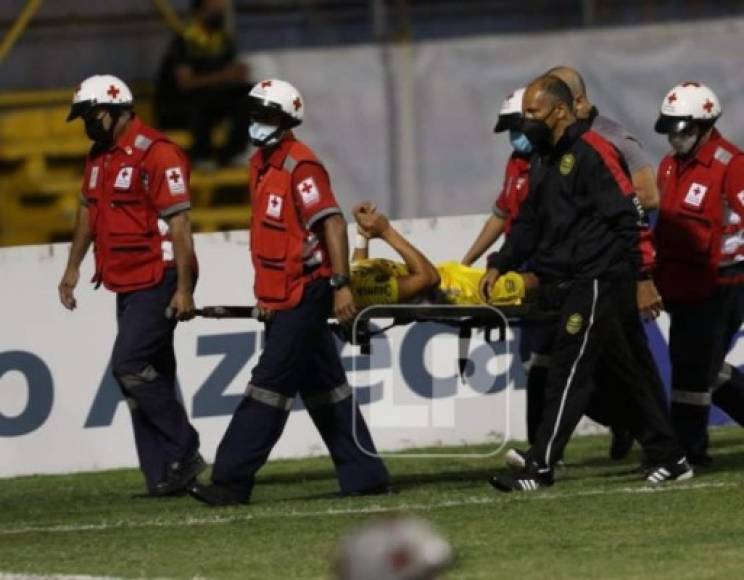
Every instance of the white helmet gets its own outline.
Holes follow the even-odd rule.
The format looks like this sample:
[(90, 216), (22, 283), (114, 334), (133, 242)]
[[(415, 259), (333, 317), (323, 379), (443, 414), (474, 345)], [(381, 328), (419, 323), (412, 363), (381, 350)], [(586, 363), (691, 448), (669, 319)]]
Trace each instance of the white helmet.
[(517, 128), (522, 119), (523, 114), (522, 110), (523, 98), (526, 88), (523, 87), (518, 89), (506, 97), (502, 104), (497, 123), (494, 129), (495, 132), (500, 132)]
[(352, 532), (343, 539), (339, 547), (335, 564), (336, 579), (341, 580), (413, 580), (423, 578), (433, 578), (449, 566), (453, 559), (453, 550), (449, 542), (426, 521), (416, 517), (395, 517), (370, 521)]
[[(258, 147), (272, 147), (279, 143), (286, 131), (298, 125), (302, 122), (304, 114), (304, 101), (298, 90), (288, 82), (276, 79), (267, 79), (256, 84), (251, 90), (247, 98), (249, 114), (251, 115), (251, 122), (249, 128), (249, 136), (252, 143)], [(268, 120), (261, 118), (268, 115), (278, 116), (278, 120)]]
[(293, 128), (302, 122), (304, 114), (304, 101), (298, 90), (288, 82), (276, 79), (267, 79), (256, 84), (251, 90), (248, 98), (250, 111), (260, 113), (280, 113), (283, 121), (284, 128)]
[(130, 109), (133, 105), (133, 98), (131, 90), (121, 79), (112, 75), (94, 75), (84, 80), (76, 89), (74, 94), (70, 112), (67, 118), (67, 122), (79, 116), (84, 116), (89, 110), (98, 105), (103, 105)]
[(718, 98), (710, 88), (697, 82), (685, 82), (672, 88), (665, 96), (660, 109), (660, 115), (655, 124), (655, 130), (659, 133), (678, 133), (686, 129), (696, 122), (703, 122), (711, 127), (722, 113), (720, 102)]

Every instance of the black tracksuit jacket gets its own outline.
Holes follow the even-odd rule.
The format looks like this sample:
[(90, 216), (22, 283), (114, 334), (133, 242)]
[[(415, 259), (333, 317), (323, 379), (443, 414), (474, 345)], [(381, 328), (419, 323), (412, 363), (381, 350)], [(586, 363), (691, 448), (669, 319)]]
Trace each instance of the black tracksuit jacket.
[(623, 276), (648, 277), (653, 266), (655, 255), (647, 217), (635, 194), (625, 162), (618, 150), (608, 141), (590, 129), (587, 122), (577, 121), (569, 127), (551, 152), (545, 156), (533, 155), (530, 169), (529, 194), (523, 203), (501, 250), (488, 256), (488, 266), (503, 272), (516, 269), (528, 261), (533, 272), (544, 282), (584, 279), (611, 279)]

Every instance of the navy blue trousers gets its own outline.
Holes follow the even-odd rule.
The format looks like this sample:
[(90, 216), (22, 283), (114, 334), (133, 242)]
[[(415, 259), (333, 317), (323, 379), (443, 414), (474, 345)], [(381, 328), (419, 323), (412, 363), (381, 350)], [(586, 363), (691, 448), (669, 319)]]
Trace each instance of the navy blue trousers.
[(672, 419), (681, 443), (693, 460), (707, 453), (708, 443), (707, 429), (710, 404), (714, 403), (740, 424), (744, 424), (744, 379), (739, 371), (724, 362), (733, 340), (741, 328), (744, 312), (744, 285), (719, 285), (711, 297), (700, 303), (678, 303), (666, 304), (670, 317), (669, 346), (672, 371)]
[(358, 407), (354, 402), (333, 336), (327, 323), (332, 301), (331, 289), (326, 279), (319, 279), (307, 285), (301, 302), (293, 309), (276, 312), (266, 329), (266, 343), (243, 399), (236, 410), (218, 449), (212, 476), (214, 482), (229, 488), (244, 499), (249, 499), (253, 487), (255, 474), (266, 461), (283, 430), (295, 397), (300, 395), (333, 460), (341, 490), (345, 492), (361, 491), (387, 484), (389, 477), (386, 467), (377, 455), (373, 441)]
[(165, 318), (165, 311), (176, 289), (177, 276), (174, 268), (168, 268), (161, 283), (153, 287), (128, 293), (117, 294), (117, 315), (118, 331), (112, 354), (112, 372), (130, 407), (138, 458), (149, 490), (165, 479), (168, 464), (193, 456), (199, 449), (199, 436), (190, 423), (183, 406), (177, 397), (176, 374), (176, 361), (173, 342), (176, 321)]

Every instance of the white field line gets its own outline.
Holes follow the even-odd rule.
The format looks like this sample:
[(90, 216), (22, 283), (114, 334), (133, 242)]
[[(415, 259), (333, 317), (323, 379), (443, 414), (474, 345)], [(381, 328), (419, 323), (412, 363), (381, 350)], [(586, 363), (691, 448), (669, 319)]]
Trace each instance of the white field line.
[(46, 575), (30, 574), (12, 573), (0, 572), (0, 580), (121, 580), (117, 577), (105, 576), (75, 575), (68, 575), (54, 574)]
[[(81, 575), (46, 574), (28, 574), (4, 572), (0, 572), (0, 580), (125, 580), (121, 577), (105, 576)], [(151, 580), (169, 580), (165, 578), (155, 578)], [(206, 580), (203, 578), (195, 578), (191, 580)]]
[[(282, 512), (264, 510), (258, 511), (250, 507), (238, 508), (246, 512), (230, 515), (214, 515), (206, 517), (188, 517), (175, 520), (166, 520), (158, 518), (144, 521), (124, 520), (113, 520), (87, 524), (15, 527), (0, 529), (0, 536), (6, 536), (37, 533), (59, 534), (118, 529), (171, 528), (226, 524), (257, 519), (286, 518), (307, 518), (364, 514), (379, 514), (412, 511), (419, 511), (423, 512), (476, 505), (501, 503), (517, 499), (522, 500), (557, 500), (595, 496), (676, 492), (740, 487), (740, 484), (732, 482), (700, 482), (700, 483), (669, 485), (660, 488), (636, 487), (624, 487), (613, 489), (602, 489), (563, 493), (542, 492), (501, 494), (494, 493), (490, 496), (475, 496), (456, 500), (426, 503), (402, 503), (394, 505), (374, 505), (356, 508), (344, 507), (313, 511), (300, 511), (294, 510)], [(0, 580), (5, 580), (1, 575)]]

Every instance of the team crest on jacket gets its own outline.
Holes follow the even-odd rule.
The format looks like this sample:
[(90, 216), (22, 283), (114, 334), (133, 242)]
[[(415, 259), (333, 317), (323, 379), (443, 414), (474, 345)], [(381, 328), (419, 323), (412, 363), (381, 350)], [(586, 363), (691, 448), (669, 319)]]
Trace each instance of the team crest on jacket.
[(269, 194), (268, 200), (267, 204), (266, 215), (273, 218), (278, 219), (281, 217), (283, 201), (283, 199), (281, 196), (274, 194)]
[(130, 189), (133, 170), (132, 166), (125, 166), (120, 169), (117, 175), (114, 185), (114, 189), (119, 190), (126, 190)]
[(583, 318), (580, 313), (575, 313), (570, 315), (567, 321), (565, 329), (568, 334), (574, 335), (578, 333), (581, 329), (583, 322)]
[(572, 170), (574, 166), (575, 162), (575, 157), (572, 153), (568, 153), (563, 155), (560, 161), (559, 170), (562, 175), (567, 176)]
[(165, 177), (167, 181), (169, 190), (172, 195), (178, 195), (186, 193), (186, 185), (184, 180), (183, 173), (179, 165), (167, 169), (165, 173)]
[(708, 188), (704, 185), (693, 182), (690, 187), (684, 199), (684, 203), (687, 205), (697, 209), (702, 206)]

